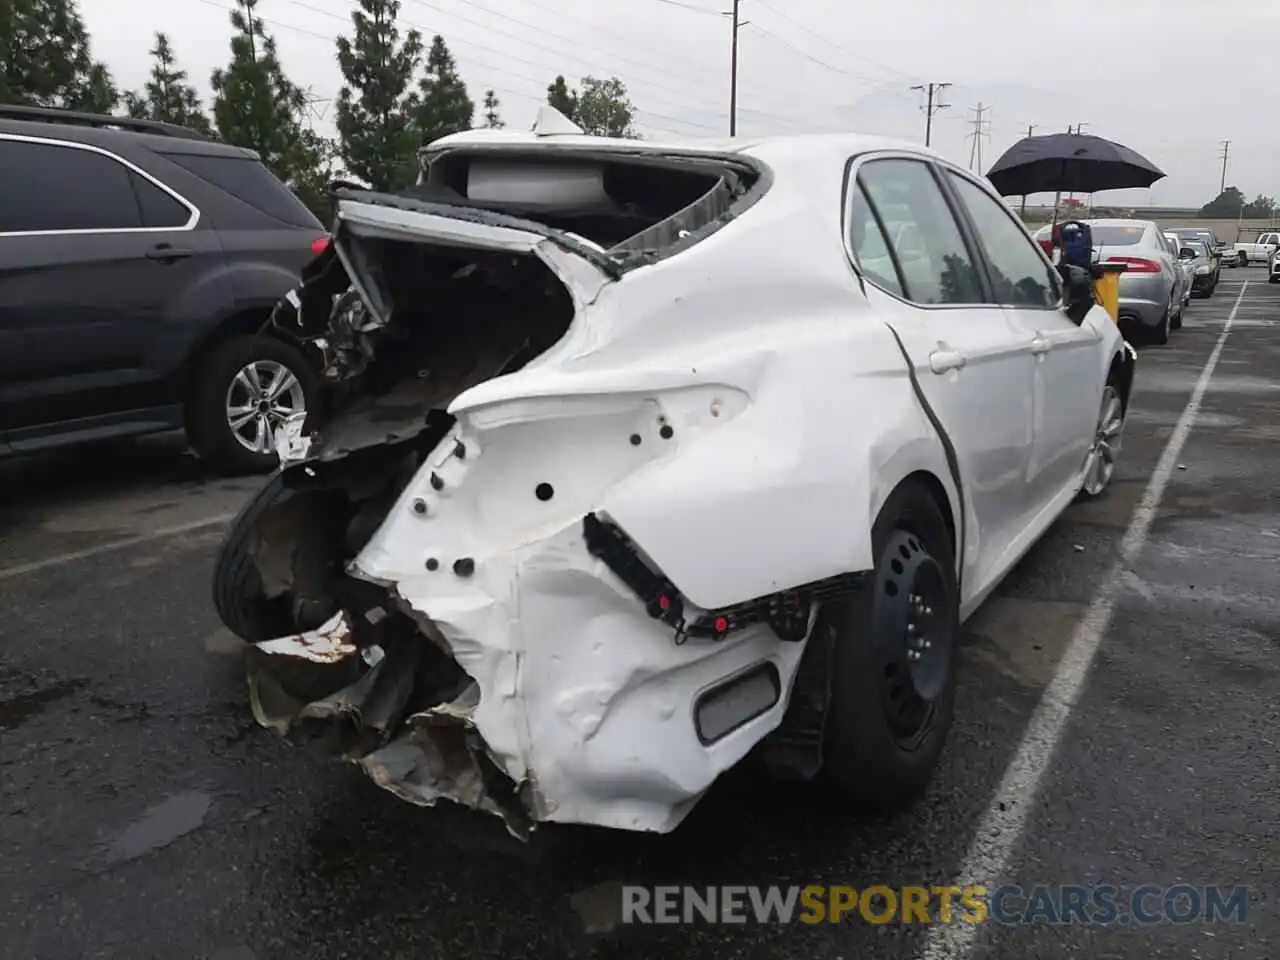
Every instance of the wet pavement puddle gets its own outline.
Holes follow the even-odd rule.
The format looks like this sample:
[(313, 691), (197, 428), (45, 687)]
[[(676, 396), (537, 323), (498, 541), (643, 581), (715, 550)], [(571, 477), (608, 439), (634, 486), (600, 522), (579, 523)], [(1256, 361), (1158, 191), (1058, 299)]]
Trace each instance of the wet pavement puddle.
[(112, 865), (140, 858), (163, 848), (201, 827), (204, 823), (212, 804), (212, 797), (196, 790), (173, 795), (145, 811), (141, 818), (118, 832), (104, 844), (105, 862)]

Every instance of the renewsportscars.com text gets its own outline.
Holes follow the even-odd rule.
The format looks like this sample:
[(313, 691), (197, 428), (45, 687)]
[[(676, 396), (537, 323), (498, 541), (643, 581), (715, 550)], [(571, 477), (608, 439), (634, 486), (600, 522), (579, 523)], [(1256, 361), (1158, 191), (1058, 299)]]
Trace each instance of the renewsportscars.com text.
[(622, 887), (622, 922), (641, 924), (720, 923), (799, 923), (813, 924), (846, 922), (926, 924), (945, 923), (1136, 925), (1245, 922), (1250, 894), (1248, 887), (1194, 886), (1182, 884), (1173, 886), (1143, 885), (1124, 893), (1114, 885), (1003, 886), (989, 890), (982, 886), (909, 886), (894, 888), (880, 884), (859, 889), (851, 886), (725, 886), (721, 887), (627, 886)]

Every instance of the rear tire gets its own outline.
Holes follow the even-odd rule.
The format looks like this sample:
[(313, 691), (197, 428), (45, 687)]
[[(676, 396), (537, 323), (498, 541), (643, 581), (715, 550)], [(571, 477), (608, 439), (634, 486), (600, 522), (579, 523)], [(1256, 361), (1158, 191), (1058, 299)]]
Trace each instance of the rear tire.
[(1160, 345), (1166, 344), (1169, 340), (1170, 324), (1170, 313), (1166, 309), (1157, 326), (1150, 331), (1150, 339), (1152, 343)]
[(248, 501), (231, 524), (215, 559), (212, 592), (214, 606), (224, 625), (240, 639), (252, 644), (294, 633), (296, 628), (288, 600), (267, 598), (252, 554), (252, 537), (264, 512), (283, 503), (293, 495), (285, 486), (284, 476), (281, 472), (274, 477)]
[(814, 630), (832, 630), (831, 697), (826, 724), (823, 765), (824, 781), (840, 799), (858, 808), (882, 812), (905, 806), (925, 790), (933, 775), (953, 719), (960, 618), (952, 536), (937, 502), (924, 486), (908, 480), (890, 496), (871, 531), (876, 567), (853, 596), (825, 604)]
[(187, 416), (189, 439), (199, 456), (220, 472), (238, 474), (264, 474), (278, 466), (279, 461), (273, 446), (267, 452), (251, 450), (240, 441), (228, 418), (229, 392), (237, 375), (250, 366), (286, 370), (296, 382), (303, 411), (314, 406), (318, 390), (318, 377), (303, 354), (287, 344), (267, 335), (237, 337), (218, 344), (203, 358), (196, 371), (196, 381)]

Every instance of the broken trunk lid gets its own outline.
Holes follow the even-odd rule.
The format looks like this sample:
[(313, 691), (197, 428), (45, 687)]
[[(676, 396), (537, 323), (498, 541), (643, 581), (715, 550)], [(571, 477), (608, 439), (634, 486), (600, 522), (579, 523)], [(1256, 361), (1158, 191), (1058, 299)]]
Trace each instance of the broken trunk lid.
[(532, 254), (543, 241), (548, 241), (589, 264), (607, 279), (616, 280), (622, 276), (624, 265), (601, 248), (568, 233), (550, 228), (537, 222), (476, 207), (423, 201), (397, 195), (367, 191), (342, 190), (337, 193), (339, 223), (368, 231), (389, 232), (399, 239), (412, 239), (460, 246)]

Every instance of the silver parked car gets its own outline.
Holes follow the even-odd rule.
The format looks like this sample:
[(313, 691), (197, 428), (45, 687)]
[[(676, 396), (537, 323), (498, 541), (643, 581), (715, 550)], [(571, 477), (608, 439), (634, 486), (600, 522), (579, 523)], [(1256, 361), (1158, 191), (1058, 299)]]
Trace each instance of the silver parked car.
[(1178, 269), (1176, 261), (1165, 244), (1162, 229), (1153, 221), (1122, 219), (1087, 220), (1091, 230), (1096, 258), (1100, 261), (1122, 263), (1127, 267), (1120, 279), (1119, 318), (1122, 325), (1140, 329), (1158, 343), (1167, 342), (1170, 328), (1181, 327), (1181, 317), (1175, 299)]
[(1178, 250), (1179, 264), (1189, 271), (1192, 278), (1190, 290), (1193, 295), (1210, 296), (1215, 285), (1215, 267), (1213, 254), (1204, 240), (1180, 237)]
[(1194, 278), (1194, 273), (1190, 260), (1183, 260), (1180, 256), (1181, 245), (1176, 235), (1169, 233), (1163, 233), (1162, 238), (1166, 247), (1174, 259), (1178, 281), (1176, 290), (1177, 314), (1180, 318), (1191, 297)]

